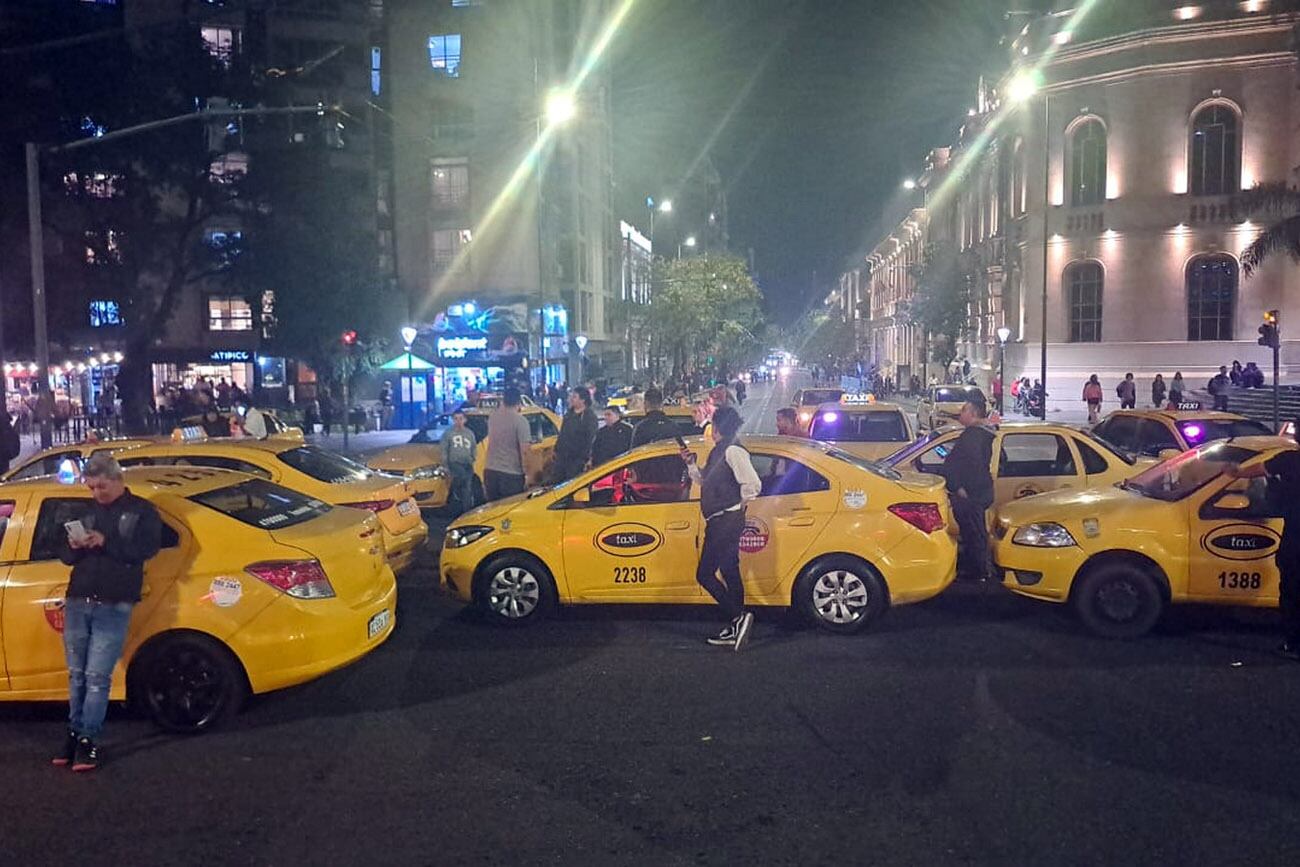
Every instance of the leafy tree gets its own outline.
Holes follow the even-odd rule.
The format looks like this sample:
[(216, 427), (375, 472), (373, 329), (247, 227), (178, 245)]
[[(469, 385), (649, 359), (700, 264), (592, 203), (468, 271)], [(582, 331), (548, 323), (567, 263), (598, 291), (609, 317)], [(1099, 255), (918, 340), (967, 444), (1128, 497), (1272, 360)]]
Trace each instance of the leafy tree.
[(1300, 264), (1300, 190), (1281, 181), (1260, 185), (1239, 195), (1234, 202), (1237, 213), (1262, 216), (1271, 220), (1270, 224), (1242, 253), (1241, 259), (1243, 270), (1248, 278), (1269, 260), (1280, 255), (1289, 256), (1293, 262)]
[(761, 295), (743, 260), (730, 257), (694, 257), (685, 259), (659, 262), (650, 315), (651, 338), (671, 362), (674, 377), (703, 368), (711, 356), (720, 373), (726, 375), (755, 351), (762, 322)]
[(921, 262), (913, 267), (912, 273), (916, 281), (916, 289), (904, 313), (907, 320), (919, 326), (927, 337), (933, 356), (946, 367), (955, 359), (960, 341), (969, 333), (969, 305), (979, 273), (978, 259), (971, 253), (961, 253), (947, 245), (933, 242), (925, 246)]

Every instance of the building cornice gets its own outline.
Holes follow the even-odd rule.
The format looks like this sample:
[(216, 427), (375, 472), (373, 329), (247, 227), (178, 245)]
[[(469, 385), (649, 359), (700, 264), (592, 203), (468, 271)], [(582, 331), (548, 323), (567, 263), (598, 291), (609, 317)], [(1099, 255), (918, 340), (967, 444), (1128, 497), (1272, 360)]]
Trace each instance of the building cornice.
[(1155, 75), (1169, 75), (1195, 71), (1210, 68), (1221, 69), (1244, 68), (1268, 68), (1292, 66), (1298, 62), (1296, 56), (1288, 51), (1219, 58), (1203, 58), (1192, 60), (1147, 64), (1081, 77), (1045, 85), (1042, 91), (1055, 95), (1083, 85), (1116, 83), (1140, 77)]

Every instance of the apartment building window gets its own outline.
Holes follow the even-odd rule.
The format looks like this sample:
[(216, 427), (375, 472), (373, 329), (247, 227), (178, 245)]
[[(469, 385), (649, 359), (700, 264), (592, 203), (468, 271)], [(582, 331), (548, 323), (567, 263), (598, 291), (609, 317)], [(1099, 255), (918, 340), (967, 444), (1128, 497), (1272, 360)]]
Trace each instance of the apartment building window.
[(253, 331), (253, 310), (245, 298), (234, 296), (208, 296), (208, 331)]
[(1188, 341), (1232, 340), (1238, 277), (1238, 267), (1235, 259), (1225, 254), (1196, 256), (1188, 265), (1186, 275), (1186, 287), (1188, 302)]
[(1070, 204), (1075, 207), (1098, 205), (1104, 201), (1106, 185), (1107, 163), (1107, 136), (1105, 127), (1099, 119), (1089, 118), (1076, 126), (1070, 135)]
[(223, 65), (228, 65), (239, 46), (239, 30), (228, 26), (209, 26), (201, 26), (200, 34), (208, 53), (216, 60)]
[(434, 70), (452, 78), (459, 77), (461, 60), (461, 34), (442, 34), (428, 37), (428, 45), (430, 64)]
[(1010, 204), (1012, 216), (1018, 217), (1026, 212), (1026, 158), (1024, 140), (1017, 138), (1012, 150)]
[(1102, 338), (1102, 304), (1104, 277), (1102, 266), (1096, 262), (1073, 263), (1066, 269), (1065, 276), (1069, 302), (1069, 342), (1100, 342)]
[(434, 159), (431, 168), (432, 200), (436, 208), (455, 208), (467, 206), (469, 199), (469, 183), (468, 160), (464, 158), (456, 159)]
[(89, 320), (90, 327), (95, 328), (120, 326), (124, 324), (119, 303), (114, 300), (106, 300), (101, 299), (90, 301), (88, 306)]
[(472, 231), (466, 227), (459, 229), (436, 229), (432, 232), (431, 245), (431, 257), (434, 273), (443, 273), (449, 270), (460, 254), (463, 248), (469, 244), (472, 238)]
[(380, 47), (374, 45), (370, 52), (370, 64), (371, 86), (372, 95), (378, 96), (381, 92), (382, 82), (382, 51)]
[(1191, 126), (1191, 137), (1189, 153), (1190, 189), (1193, 195), (1222, 195), (1231, 193), (1240, 188), (1240, 117), (1233, 107), (1222, 103), (1216, 103), (1205, 107), (1195, 114)]

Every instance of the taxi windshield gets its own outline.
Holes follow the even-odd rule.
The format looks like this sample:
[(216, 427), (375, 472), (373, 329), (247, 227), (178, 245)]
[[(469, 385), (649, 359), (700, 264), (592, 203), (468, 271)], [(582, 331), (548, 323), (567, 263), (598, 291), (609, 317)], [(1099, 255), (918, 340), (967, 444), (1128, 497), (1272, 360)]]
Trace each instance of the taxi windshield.
[(829, 403), (838, 402), (844, 394), (843, 389), (826, 388), (821, 389), (805, 389), (801, 392), (800, 405), (804, 406), (817, 405), (824, 403)]
[(814, 417), (809, 435), (814, 439), (839, 442), (907, 442), (909, 438), (906, 423), (900, 411), (846, 412), (838, 410), (827, 410)]
[(900, 450), (885, 458), (884, 462), (892, 466), (897, 466), (905, 464), (922, 452), (926, 451), (936, 439), (944, 435), (946, 431), (932, 431), (927, 435), (922, 437)]
[(330, 506), (318, 500), (261, 479), (250, 479), (234, 485), (202, 492), (188, 498), (193, 502), (205, 506), (251, 526), (267, 529), (280, 529), (303, 523), (330, 511)]
[(303, 446), (279, 453), (278, 458), (287, 465), (319, 481), (334, 484), (358, 481), (370, 478), (375, 474), (366, 467), (340, 455), (312, 446)]
[(934, 403), (964, 403), (971, 400), (983, 401), (985, 399), (981, 390), (973, 386), (959, 386), (955, 387), (944, 387), (936, 388), (934, 392)]
[[(452, 420), (448, 414), (437, 418), (432, 424), (417, 431), (408, 442), (416, 444), (436, 444), (441, 442), (442, 436), (446, 429), (452, 426)], [(466, 426), (474, 435), (477, 442), (481, 443), (487, 438), (488, 418), (485, 414), (466, 414)]]
[(1178, 422), (1178, 427), (1189, 447), (1194, 447), (1204, 442), (1246, 436), (1273, 435), (1273, 431), (1262, 423), (1249, 419), (1196, 419)]
[(1178, 501), (1192, 494), (1219, 476), (1228, 463), (1240, 463), (1256, 456), (1257, 451), (1223, 443), (1216, 443), (1194, 450), (1190, 450), (1146, 470), (1121, 484), (1121, 488), (1151, 498), (1168, 502)]

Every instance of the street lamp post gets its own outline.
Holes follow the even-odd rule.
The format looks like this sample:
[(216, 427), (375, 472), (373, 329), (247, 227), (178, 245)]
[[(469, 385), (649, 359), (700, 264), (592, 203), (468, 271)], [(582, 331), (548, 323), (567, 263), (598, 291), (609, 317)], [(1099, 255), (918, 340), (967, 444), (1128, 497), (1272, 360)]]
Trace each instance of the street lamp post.
[(654, 250), (655, 226), (655, 213), (657, 211), (666, 215), (672, 213), (673, 209), (673, 202), (669, 199), (656, 204), (652, 196), (647, 196), (646, 202), (649, 210), (649, 235), (652, 254)]
[[(1040, 380), (1043, 396), (1040, 409), (1040, 417), (1045, 421), (1047, 410), (1047, 353), (1049, 257), (1051, 197), (1050, 192), (1050, 150), (1051, 146), (1050, 93), (1043, 89), (1043, 151), (1044, 167), (1042, 269), (1040, 339)], [(1041, 81), (1035, 72), (1021, 71), (1009, 81), (1007, 93), (1012, 102), (1023, 105), (1042, 89)]]
[(1006, 345), (1011, 333), (1011, 329), (1005, 326), (998, 328), (996, 332), (1000, 350), (999, 355), (999, 374), (998, 409), (1000, 413), (1005, 413), (1005, 403), (1004, 396), (1006, 391), (1005, 374), (1005, 357)]
[[(570, 88), (554, 88), (547, 96), (541, 111), (538, 115), (535, 147), (536, 151), (537, 198), (536, 218), (537, 224), (538, 300), (538, 354), (541, 365), (541, 383), (544, 388), (549, 381), (549, 367), (546, 349), (545, 312), (546, 302), (546, 262), (544, 237), (546, 160), (544, 151), (546, 131), (559, 128), (573, 120), (579, 114), (576, 94)], [(535, 63), (535, 87), (540, 83), (539, 71)]]
[(684, 239), (684, 241), (678, 244), (677, 255), (677, 259), (681, 260), (683, 246), (692, 249), (696, 247), (698, 242), (696, 236), (690, 235)]

